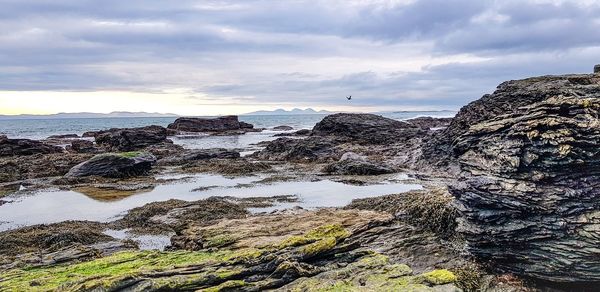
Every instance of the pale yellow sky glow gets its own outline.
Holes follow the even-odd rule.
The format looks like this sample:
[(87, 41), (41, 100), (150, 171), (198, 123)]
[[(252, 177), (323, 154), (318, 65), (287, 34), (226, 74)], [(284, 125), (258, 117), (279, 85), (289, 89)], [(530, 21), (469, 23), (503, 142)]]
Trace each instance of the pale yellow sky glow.
[[(0, 91), (0, 114), (6, 115), (29, 114), (53, 114), (63, 112), (84, 112), (107, 113), (115, 111), (173, 113), (181, 115), (188, 115), (201, 116), (210, 115), (241, 114), (261, 110), (271, 110), (280, 108), (289, 109), (296, 107), (307, 108), (291, 104), (282, 103), (272, 104), (248, 104), (244, 105), (245, 101), (237, 101), (233, 99), (227, 101), (211, 99), (196, 95), (192, 97), (185, 93), (144, 93), (116, 91), (74, 92), (28, 91)], [(334, 111), (373, 111), (377, 108), (364, 108), (358, 109), (354, 107), (335, 106), (325, 108), (317, 107), (313, 108), (319, 110), (324, 109)]]

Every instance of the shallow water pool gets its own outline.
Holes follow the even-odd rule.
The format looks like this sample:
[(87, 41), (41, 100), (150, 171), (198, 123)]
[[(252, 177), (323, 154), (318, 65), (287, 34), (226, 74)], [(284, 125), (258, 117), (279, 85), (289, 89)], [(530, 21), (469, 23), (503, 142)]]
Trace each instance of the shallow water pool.
[(299, 206), (306, 208), (344, 206), (354, 199), (378, 196), (395, 193), (399, 193), (423, 188), (421, 185), (402, 182), (409, 177), (401, 175), (383, 177), (379, 183), (359, 186), (341, 183), (327, 179), (315, 181), (298, 181), (278, 182), (266, 184), (258, 182), (265, 178), (256, 176), (251, 177), (229, 178), (218, 175), (200, 174), (173, 183), (160, 185), (134, 193), (129, 193), (122, 197), (115, 196), (108, 200), (104, 197), (99, 198), (96, 192), (47, 190), (25, 195), (17, 193), (4, 198), (8, 202), (0, 206), (0, 231), (36, 224), (59, 222), (69, 220), (86, 220), (104, 222), (112, 221), (119, 218), (125, 214), (127, 210), (152, 202), (176, 199), (191, 201), (203, 199), (213, 196), (254, 197), (266, 197), (278, 195), (294, 195), (299, 197), (300, 202), (294, 203), (286, 203), (266, 209), (256, 209), (252, 211), (269, 211), (277, 209)]

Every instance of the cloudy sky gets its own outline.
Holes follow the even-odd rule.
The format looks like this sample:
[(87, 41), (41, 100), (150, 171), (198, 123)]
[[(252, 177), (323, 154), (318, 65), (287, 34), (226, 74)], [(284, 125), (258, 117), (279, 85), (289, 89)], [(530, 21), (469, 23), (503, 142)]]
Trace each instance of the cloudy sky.
[[(91, 111), (95, 112), (126, 111), (167, 112), (194, 115), (241, 113), (256, 110), (294, 107), (354, 111), (455, 109), (491, 91), (502, 81), (536, 75), (591, 72), (593, 65), (600, 62), (600, 1), (568, 0), (301, 0), (178, 1), (140, 0), (0, 0), (0, 113), (5, 114)], [(350, 93), (354, 96), (352, 102), (343, 98)]]

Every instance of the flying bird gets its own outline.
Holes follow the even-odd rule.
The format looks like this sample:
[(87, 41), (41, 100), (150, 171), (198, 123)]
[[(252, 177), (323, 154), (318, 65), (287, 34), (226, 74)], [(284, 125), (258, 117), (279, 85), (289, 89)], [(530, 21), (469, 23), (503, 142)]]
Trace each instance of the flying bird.
[(351, 94), (350, 96), (345, 97), (347, 98), (347, 100), (351, 100), (352, 98)]

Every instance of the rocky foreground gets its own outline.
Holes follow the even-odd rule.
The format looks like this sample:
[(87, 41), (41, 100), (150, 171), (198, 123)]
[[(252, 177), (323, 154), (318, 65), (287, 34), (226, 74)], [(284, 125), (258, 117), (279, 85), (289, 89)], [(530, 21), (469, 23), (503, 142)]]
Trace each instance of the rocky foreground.
[[(214, 120), (182, 118), (165, 128), (156, 126), (132, 129), (116, 129), (86, 134), (94, 140), (58, 136), (44, 141), (0, 138), (0, 197), (24, 185), (33, 190), (51, 186), (107, 194), (135, 190), (163, 183), (155, 174), (208, 172), (229, 175), (267, 174), (270, 181), (331, 177), (353, 184), (368, 183), (368, 177), (398, 172), (409, 173), (425, 190), (358, 200), (344, 208), (296, 209), (260, 214), (249, 213), (248, 208), (295, 201), (293, 197), (242, 199), (217, 197), (194, 202), (173, 200), (153, 203), (131, 210), (124, 217), (112, 222), (69, 222), (20, 228), (0, 233), (0, 290), (129, 291), (205, 290), (214, 291), (527, 291), (545, 287), (558, 290), (591, 291), (600, 283), (599, 223), (600, 121), (600, 74), (547, 76), (504, 82), (493, 92), (463, 107), (454, 119), (421, 118), (407, 121), (398, 121), (368, 114), (338, 114), (327, 116), (312, 129), (293, 132), (287, 126), (275, 141), (261, 143), (263, 149), (245, 158), (233, 149), (186, 150), (172, 143), (168, 137), (177, 134), (238, 135), (259, 130), (230, 116)], [(169, 234), (171, 244), (166, 251), (140, 251), (135, 242), (116, 239), (102, 232), (107, 229), (126, 229), (143, 234)], [(71, 144), (64, 148), (56, 146), (66, 140)]]

